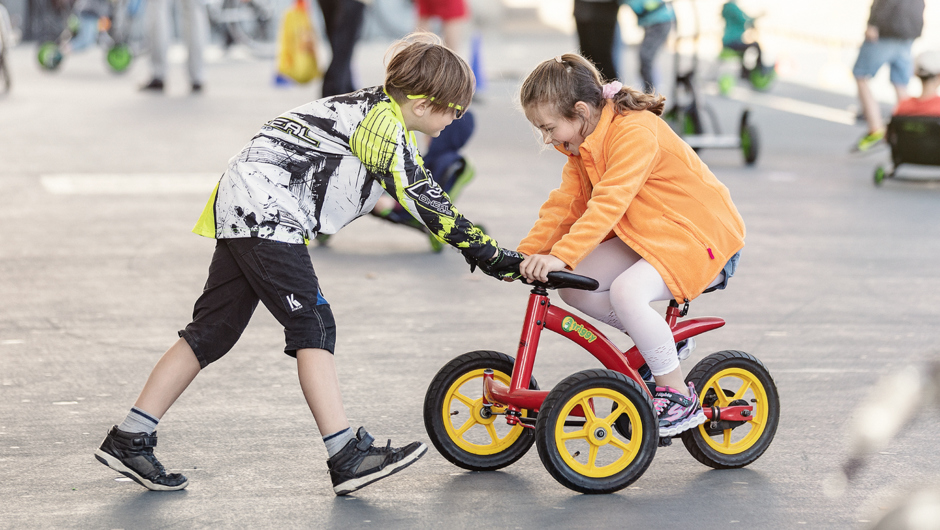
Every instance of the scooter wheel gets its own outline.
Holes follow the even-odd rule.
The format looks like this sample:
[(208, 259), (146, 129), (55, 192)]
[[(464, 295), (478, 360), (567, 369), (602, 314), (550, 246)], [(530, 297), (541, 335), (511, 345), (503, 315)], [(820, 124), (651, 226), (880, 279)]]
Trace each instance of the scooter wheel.
[(735, 86), (735, 78), (731, 75), (726, 74), (722, 75), (718, 78), (718, 86), (720, 95), (725, 96), (729, 96), (732, 90)]
[(109, 49), (106, 57), (108, 65), (109, 65), (115, 73), (123, 73), (131, 64), (133, 57), (129, 47), (123, 44), (117, 44)]
[(769, 372), (757, 358), (741, 351), (721, 351), (710, 355), (701, 360), (688, 375), (687, 382), (693, 383), (699, 395), (703, 408), (748, 405), (753, 407), (749, 421), (710, 421), (681, 435), (683, 443), (694, 458), (704, 464), (716, 469), (740, 468), (754, 462), (766, 451), (774, 437), (779, 422), (780, 404), (778, 391)]
[(56, 70), (60, 65), (63, 59), (63, 55), (57, 44), (54, 42), (49, 41), (41, 43), (38, 49), (37, 58), (40, 66), (47, 70)]
[(886, 174), (885, 170), (883, 166), (878, 166), (874, 173), (874, 182), (875, 186), (881, 186), (885, 178)]
[(749, 80), (753, 88), (758, 91), (768, 91), (776, 78), (776, 69), (772, 66), (769, 67), (763, 66), (752, 69), (749, 75)]
[(755, 165), (759, 152), (759, 136), (757, 130), (753, 125), (747, 124), (740, 129), (740, 142), (746, 165)]
[[(504, 420), (505, 408), (495, 405), (483, 407), (483, 379), (484, 369), (493, 369), (495, 380), (509, 386), (515, 359), (503, 353), (492, 351), (473, 351), (458, 356), (443, 367), (433, 379), (427, 391), (424, 406), (424, 421), (427, 432), (432, 442), (442, 456), (459, 467), (474, 471), (488, 471), (506, 467), (521, 458), (530, 448), (534, 441), (533, 429), (525, 428), (521, 425), (509, 426)], [(538, 390), (535, 378), (530, 378), (529, 389)], [(522, 417), (531, 417), (533, 412), (522, 410)]]
[(646, 471), (655, 455), (659, 440), (657, 419), (648, 393), (636, 382), (617, 372), (603, 369), (592, 369), (573, 374), (558, 384), (545, 399), (536, 424), (536, 443), (541, 461), (552, 476), (561, 484), (572, 490), (589, 494), (611, 493), (623, 489), (638, 479)]

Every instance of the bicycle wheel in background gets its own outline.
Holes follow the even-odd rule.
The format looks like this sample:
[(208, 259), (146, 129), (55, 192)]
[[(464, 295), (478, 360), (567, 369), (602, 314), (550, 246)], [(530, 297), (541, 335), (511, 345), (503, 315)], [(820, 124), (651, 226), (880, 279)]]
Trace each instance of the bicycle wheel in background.
[(272, 0), (223, 0), (222, 9), (218, 14), (220, 20), (214, 21), (222, 23), (235, 43), (247, 46), (254, 56), (267, 58), (275, 56), (277, 51), (277, 24), (280, 13), (276, 6), (280, 4)]

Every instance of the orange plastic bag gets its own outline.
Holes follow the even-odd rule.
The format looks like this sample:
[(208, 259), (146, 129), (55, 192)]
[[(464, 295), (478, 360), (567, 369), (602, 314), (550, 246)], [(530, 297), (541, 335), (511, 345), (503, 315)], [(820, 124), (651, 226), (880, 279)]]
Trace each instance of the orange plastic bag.
[(279, 74), (300, 83), (306, 83), (322, 75), (317, 62), (316, 49), (316, 35), (309, 17), (304, 0), (299, 0), (285, 13), (279, 38), (278, 69)]

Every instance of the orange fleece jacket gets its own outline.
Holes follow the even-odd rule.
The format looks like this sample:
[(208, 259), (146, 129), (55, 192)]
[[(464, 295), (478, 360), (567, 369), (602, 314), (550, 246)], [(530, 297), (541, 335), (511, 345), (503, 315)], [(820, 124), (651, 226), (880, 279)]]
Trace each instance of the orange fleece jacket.
[(551, 253), (572, 269), (603, 241), (617, 236), (655, 267), (678, 302), (695, 299), (716, 278), (728, 260), (744, 246), (745, 226), (725, 187), (710, 171), (693, 150), (661, 118), (648, 111), (631, 111), (624, 115), (617, 115), (609, 102), (602, 112), (598, 125), (579, 147), (579, 157), (557, 148), (569, 157), (563, 170), (561, 187), (551, 192), (539, 212), (539, 218), (517, 250), (527, 255)]

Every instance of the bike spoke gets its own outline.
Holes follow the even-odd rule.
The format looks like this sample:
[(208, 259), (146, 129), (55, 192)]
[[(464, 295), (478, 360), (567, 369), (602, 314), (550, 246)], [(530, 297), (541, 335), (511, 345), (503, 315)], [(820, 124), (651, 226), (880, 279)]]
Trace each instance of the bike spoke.
[(476, 403), (476, 400), (470, 398), (465, 396), (459, 392), (454, 392), (453, 396), (462, 403), (469, 407), (472, 411)]
[(625, 414), (626, 404), (624, 403), (617, 402), (617, 408), (611, 412), (611, 414), (605, 418), (602, 422), (611, 427), (620, 415)]
[(467, 419), (467, 421), (456, 431), (457, 437), (462, 437), (463, 434), (476, 424), (476, 422), (472, 417)]
[(586, 428), (576, 431), (568, 432), (564, 432), (559, 435), (559, 438), (563, 440), (568, 440), (581, 438), (582, 439), (586, 439), (588, 435)]
[(751, 382), (749, 381), (742, 380), (742, 385), (735, 394), (733, 398), (735, 400), (742, 399), (744, 395), (751, 386)]
[(498, 434), (493, 423), (490, 423), (485, 425), (487, 432), (488, 432), (493, 444), (498, 443), (500, 439)]
[(630, 444), (616, 437), (612, 437), (609, 444), (615, 446), (623, 451), (625, 455), (631, 455), (635, 453), (631, 448)]
[(582, 399), (580, 405), (582, 409), (586, 423), (597, 420), (595, 416), (591, 406), (589, 397), (584, 399)]
[(596, 460), (598, 453), (598, 446), (594, 445), (595, 444), (590, 444), (587, 466), (590, 469), (596, 468)]
[(722, 407), (726, 407), (730, 402), (729, 398), (725, 393), (721, 386), (719, 381), (715, 381), (711, 388), (715, 391), (718, 405)]

